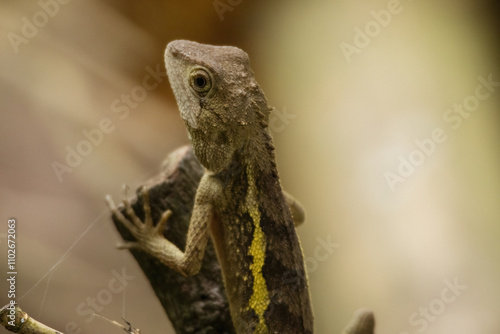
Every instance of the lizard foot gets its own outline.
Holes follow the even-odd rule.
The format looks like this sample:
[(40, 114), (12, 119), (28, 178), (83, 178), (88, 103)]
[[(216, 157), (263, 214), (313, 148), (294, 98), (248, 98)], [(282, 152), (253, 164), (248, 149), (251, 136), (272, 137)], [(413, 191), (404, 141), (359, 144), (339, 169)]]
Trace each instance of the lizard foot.
[(172, 212), (171, 210), (166, 210), (162, 215), (160, 220), (156, 226), (154, 226), (151, 214), (151, 208), (149, 200), (149, 189), (143, 186), (140, 192), (143, 202), (143, 207), (145, 214), (144, 223), (139, 219), (135, 213), (127, 196), (128, 190), (128, 186), (124, 185), (124, 197), (122, 201), (129, 219), (126, 218), (116, 206), (110, 195), (105, 196), (107, 203), (112, 213), (117, 219), (134, 237), (138, 241), (132, 242), (127, 242), (116, 245), (118, 249), (129, 249), (133, 248), (147, 250), (148, 246), (152, 240), (164, 239), (163, 232), (166, 223)]

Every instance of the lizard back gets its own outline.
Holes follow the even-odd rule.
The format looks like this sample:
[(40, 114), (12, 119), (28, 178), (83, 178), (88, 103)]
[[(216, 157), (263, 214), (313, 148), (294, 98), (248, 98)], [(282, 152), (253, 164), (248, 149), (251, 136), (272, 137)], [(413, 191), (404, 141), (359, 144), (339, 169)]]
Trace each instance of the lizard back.
[(313, 320), (302, 253), (290, 210), (283, 194), (276, 167), (272, 140), (268, 132), (268, 118), (271, 110), (263, 93), (256, 81), (247, 54), (240, 49), (234, 47), (206, 45), (187, 41), (174, 41), (167, 46), (166, 57), (167, 72), (183, 119), (196, 155), (207, 171), (210, 179), (204, 186), (216, 194), (212, 200), (214, 215), (210, 228), (223, 274), (233, 320), (237, 333), (262, 333), (313, 334)]
[[(216, 177), (222, 189), (219, 201), (216, 206), (216, 216), (212, 232), (221, 264), (234, 322), (238, 333), (313, 333), (312, 314), (309, 296), (307, 278), (301, 248), (289, 208), (284, 198), (273, 159), (274, 155), (271, 150), (267, 156), (260, 156), (260, 163), (247, 158), (252, 156), (249, 149), (238, 153), (235, 157), (232, 171), (219, 173)], [(261, 161), (269, 159), (266, 164)]]

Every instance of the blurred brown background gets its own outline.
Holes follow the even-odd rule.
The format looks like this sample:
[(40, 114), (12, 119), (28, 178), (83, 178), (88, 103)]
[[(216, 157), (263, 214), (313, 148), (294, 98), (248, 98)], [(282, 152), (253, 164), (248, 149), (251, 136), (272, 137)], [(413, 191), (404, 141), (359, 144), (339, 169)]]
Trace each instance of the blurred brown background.
[[(299, 199), (307, 209), (307, 221), (299, 230), (309, 272), (317, 333), (339, 333), (356, 309), (364, 306), (375, 310), (378, 333), (500, 333), (500, 192), (499, 125), (500, 85), (486, 81), (500, 82), (498, 7), (497, 1), (297, 1), (277, 2), (224, 0), (216, 1), (26, 1), (6, 0), (0, 1), (0, 164), (1, 210), (0, 252), (6, 254), (7, 218), (17, 218), (18, 301), (32, 316), (69, 334), (73, 325), (84, 333), (121, 333), (101, 319), (90, 319), (90, 304), (100, 314), (118, 321), (122, 315), (145, 333), (171, 333), (170, 324), (131, 255), (113, 248), (119, 238), (109, 219), (103, 196), (109, 194), (119, 200), (121, 185), (127, 182), (133, 189), (157, 172), (165, 154), (188, 142), (168, 81), (154, 71), (164, 71), (163, 52), (168, 41), (183, 38), (211, 44), (235, 45), (248, 51), (256, 76), (276, 111), (273, 130), (282, 185)], [(124, 289), (113, 277), (123, 271), (129, 276)], [(87, 155), (66, 162), (70, 150), (79, 150)], [(7, 303), (6, 282), (2, 280), (0, 303)], [(429, 142), (436, 130), (440, 142)], [(6, 255), (2, 255), (2, 271), (6, 272)], [(453, 108), (465, 103), (460, 116)], [(101, 127), (108, 132), (100, 136), (94, 129)], [(95, 142), (86, 146), (86, 132)]]

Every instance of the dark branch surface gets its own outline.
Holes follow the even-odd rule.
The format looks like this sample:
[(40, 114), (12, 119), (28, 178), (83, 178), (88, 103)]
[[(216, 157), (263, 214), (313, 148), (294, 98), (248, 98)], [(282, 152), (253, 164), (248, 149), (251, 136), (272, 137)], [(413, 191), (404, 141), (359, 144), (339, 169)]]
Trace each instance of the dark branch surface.
[[(217, 261), (213, 245), (210, 240), (205, 252), (200, 273), (191, 277), (185, 277), (167, 267), (147, 254), (136, 250), (130, 251), (147, 277), (151, 285), (178, 334), (189, 334), (193, 333), (206, 334), (235, 333), (231, 320), (227, 301), (219, 265)], [(153, 220), (156, 224), (164, 210), (169, 209), (173, 212), (166, 225), (164, 232), (164, 236), (182, 250), (185, 246), (187, 232), (196, 191), (204, 169), (194, 155), (191, 148), (186, 146), (179, 149), (169, 155), (163, 165), (161, 174), (158, 178), (148, 181), (149, 195)], [(137, 195), (131, 201), (135, 213), (142, 220), (144, 216), (142, 197)], [(134, 241), (132, 237), (113, 216), (113, 221), (119, 232), (125, 241)], [(119, 210), (126, 216), (122, 205)]]

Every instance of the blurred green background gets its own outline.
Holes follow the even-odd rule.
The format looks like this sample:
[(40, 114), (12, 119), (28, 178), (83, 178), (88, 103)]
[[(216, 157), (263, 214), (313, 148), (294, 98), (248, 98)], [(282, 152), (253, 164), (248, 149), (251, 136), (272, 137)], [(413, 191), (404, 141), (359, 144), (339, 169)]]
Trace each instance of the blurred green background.
[[(173, 39), (188, 39), (204, 43), (239, 46), (249, 53), (254, 71), (275, 112), (272, 130), (277, 152), (278, 164), (283, 186), (300, 200), (308, 212), (305, 224), (298, 229), (308, 266), (317, 333), (340, 333), (355, 310), (363, 306), (375, 310), (378, 333), (500, 333), (500, 195), (499, 116), (500, 94), (498, 1), (447, 1), (298, 1), (276, 2), (228, 0), (204, 1), (44, 0), (34, 1), (4, 0), (0, 2), (0, 208), (2, 223), (0, 233), (1, 268), (6, 268), (7, 218), (17, 218), (18, 273), (17, 290), (20, 305), (34, 317), (64, 332), (85, 333), (118, 333), (122, 330), (89, 315), (89, 303), (94, 303), (98, 313), (118, 321), (122, 315), (145, 333), (171, 333), (170, 323), (130, 254), (113, 248), (120, 239), (111, 223), (103, 199), (107, 193), (119, 200), (124, 182), (133, 189), (158, 172), (162, 159), (174, 149), (189, 142), (167, 79), (151, 72), (164, 71), (163, 54), (166, 44)], [(114, 270), (132, 275), (123, 292), (109, 293)], [(84, 152), (84, 156), (66, 162), (70, 150)], [(0, 303), (7, 303), (7, 285), (2, 281)], [(85, 145), (86, 134), (95, 134), (93, 145)], [(108, 132), (99, 137), (93, 130), (100, 127)]]

